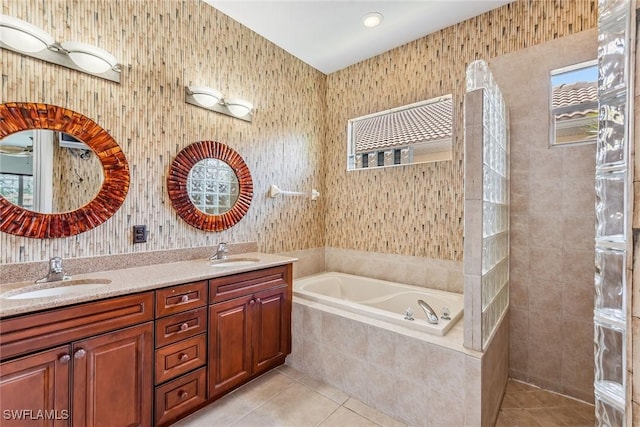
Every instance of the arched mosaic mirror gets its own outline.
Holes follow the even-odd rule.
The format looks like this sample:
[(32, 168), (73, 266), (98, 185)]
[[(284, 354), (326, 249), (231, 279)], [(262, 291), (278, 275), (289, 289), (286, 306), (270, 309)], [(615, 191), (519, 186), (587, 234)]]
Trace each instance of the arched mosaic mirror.
[(249, 169), (240, 155), (228, 146), (214, 141), (201, 141), (190, 144), (179, 152), (170, 167), (167, 183), (169, 197), (179, 216), (192, 226), (205, 231), (220, 231), (231, 227), (241, 220), (249, 208), (253, 193), (253, 184)]
[[(119, 145), (108, 132), (88, 117), (68, 109), (50, 104), (13, 102), (0, 104), (0, 231), (15, 235), (33, 238), (57, 238), (73, 236), (94, 228), (108, 220), (123, 204), (129, 188), (130, 178), (127, 160)], [(23, 170), (32, 163), (31, 172)], [(66, 179), (64, 173), (54, 171), (67, 171)], [(30, 188), (29, 179), (34, 182)]]

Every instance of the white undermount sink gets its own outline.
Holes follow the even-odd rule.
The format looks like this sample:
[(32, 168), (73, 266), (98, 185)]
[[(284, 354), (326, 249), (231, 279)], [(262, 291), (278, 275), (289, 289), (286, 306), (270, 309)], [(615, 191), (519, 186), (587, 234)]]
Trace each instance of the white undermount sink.
[(225, 258), (227, 259), (212, 260), (210, 265), (213, 267), (237, 267), (251, 265), (261, 261), (257, 258)]
[(108, 279), (72, 279), (61, 281), (37, 284), (9, 291), (2, 294), (0, 298), (13, 300), (52, 297), (56, 296), (80, 293), (100, 288), (112, 282)]

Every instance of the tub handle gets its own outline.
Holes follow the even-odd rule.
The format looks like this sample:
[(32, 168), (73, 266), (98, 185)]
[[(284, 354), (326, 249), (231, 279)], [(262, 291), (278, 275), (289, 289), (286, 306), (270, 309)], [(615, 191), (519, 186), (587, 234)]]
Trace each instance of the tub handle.
[(413, 311), (411, 307), (407, 307), (406, 312), (405, 310), (405, 315), (404, 319), (412, 321), (414, 320), (413, 313)]

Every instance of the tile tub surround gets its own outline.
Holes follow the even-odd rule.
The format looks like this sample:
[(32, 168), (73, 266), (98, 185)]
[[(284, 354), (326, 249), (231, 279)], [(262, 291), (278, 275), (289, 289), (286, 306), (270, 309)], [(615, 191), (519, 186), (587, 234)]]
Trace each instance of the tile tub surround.
[(332, 247), (325, 247), (325, 271), (332, 271), (396, 282), (417, 286), (459, 293), (463, 293), (463, 266), (462, 262), (444, 260), (421, 257), (344, 249)]
[[(506, 380), (506, 321), (495, 334), (503, 339), (491, 341), (501, 346), (489, 360), (492, 364), (483, 370), (483, 354), (462, 347), (463, 325), (460, 321), (443, 337), (426, 334), (375, 320), (294, 297), (292, 324), (292, 352), (286, 363), (311, 377), (337, 388), (395, 419), (413, 426), (439, 425), (466, 426), (490, 426), (495, 419)], [(486, 390), (482, 388), (483, 381), (495, 386)]]

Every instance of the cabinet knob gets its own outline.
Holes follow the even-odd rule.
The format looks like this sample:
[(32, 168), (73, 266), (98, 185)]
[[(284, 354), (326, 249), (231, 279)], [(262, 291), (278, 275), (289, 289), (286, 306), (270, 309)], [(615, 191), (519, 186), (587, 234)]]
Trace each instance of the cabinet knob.
[(181, 390), (180, 392), (179, 390), (178, 396), (179, 398), (184, 400), (185, 399), (189, 396), (188, 392)]
[(189, 301), (189, 297), (188, 295), (184, 295), (180, 298), (180, 302), (183, 303), (185, 303)]
[(68, 363), (71, 358), (69, 354), (65, 354), (59, 357), (59, 361), (62, 363)]
[(74, 353), (74, 357), (75, 359), (79, 359), (85, 356), (86, 355), (86, 351), (83, 349), (79, 349)]
[(189, 324), (185, 322), (186, 323), (181, 324), (180, 327), (180, 331), (184, 331), (188, 329), (189, 328)]
[(253, 298), (249, 303), (250, 307), (251, 306), (255, 304), (255, 300)]
[(182, 361), (187, 361), (189, 358), (188, 354), (183, 353), (179, 355), (179, 360)]

